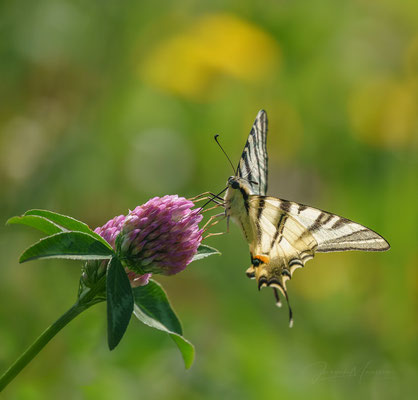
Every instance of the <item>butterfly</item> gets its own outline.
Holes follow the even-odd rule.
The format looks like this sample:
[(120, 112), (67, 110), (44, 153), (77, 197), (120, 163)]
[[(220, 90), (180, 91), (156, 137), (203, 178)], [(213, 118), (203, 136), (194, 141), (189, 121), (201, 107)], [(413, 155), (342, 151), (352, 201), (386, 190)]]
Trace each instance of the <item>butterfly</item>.
[(265, 195), (267, 191), (268, 159), (266, 144), (268, 122), (266, 112), (260, 109), (250, 132), (234, 176), (228, 177), (226, 193), (224, 197), (225, 215), (240, 227), (249, 245), (251, 264), (246, 273), (249, 278), (256, 279), (259, 289), (272, 286), (277, 305), (281, 306), (279, 291), (287, 301), (289, 312), (289, 326), (294, 324), (285, 281), (291, 279), (295, 270), (304, 266), (307, 261), (313, 258), (316, 252), (327, 252), (353, 250), (370, 251), (384, 251), (390, 248), (389, 243), (380, 235), (368, 228), (350, 220), (325, 211), (294, 202)]

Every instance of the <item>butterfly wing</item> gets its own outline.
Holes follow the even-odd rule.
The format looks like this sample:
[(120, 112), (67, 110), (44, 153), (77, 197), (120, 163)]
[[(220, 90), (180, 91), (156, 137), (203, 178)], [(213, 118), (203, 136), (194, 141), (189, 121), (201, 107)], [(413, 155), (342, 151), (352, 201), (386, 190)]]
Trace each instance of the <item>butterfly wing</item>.
[[(389, 243), (377, 233), (364, 226), (342, 217), (318, 209), (293, 202), (272, 197), (262, 196), (250, 196), (249, 202), (250, 208), (250, 219), (253, 223), (253, 237), (257, 238), (250, 246), (252, 257), (262, 256), (272, 264), (265, 268), (267, 282), (273, 277), (275, 269), (279, 267), (280, 273), (287, 268), (291, 276), (296, 268), (304, 266), (305, 262), (313, 257), (315, 252), (325, 252), (355, 250), (368, 251), (384, 251), (390, 248)], [(260, 285), (260, 278), (265, 275), (260, 271), (255, 275)]]
[(283, 291), (285, 288), (285, 283), (293, 274), (294, 270), (304, 266), (305, 262), (312, 258), (318, 246), (318, 242), (309, 230), (295, 218), (278, 206), (277, 201), (281, 200), (270, 197), (256, 196), (251, 196), (249, 201), (250, 207), (250, 218), (254, 223), (254, 236), (256, 240), (250, 244), (250, 251), (253, 259), (262, 261), (256, 262), (247, 270), (247, 275), (253, 275), (257, 280), (259, 288), (266, 286), (270, 286), (277, 287)]
[(265, 110), (260, 110), (257, 115), (249, 135), (237, 168), (236, 176), (247, 180), (252, 194), (265, 195), (267, 191), (267, 171), (268, 159), (266, 147), (267, 130), (268, 126), (267, 116)]
[[(300, 204), (272, 197), (262, 196), (249, 196), (249, 215), (252, 222), (253, 236), (257, 239), (250, 244), (252, 263), (246, 275), (257, 280), (258, 288), (269, 286), (279, 290), (288, 301), (286, 286), (286, 281), (291, 278), (296, 269), (304, 266), (307, 261), (312, 258), (316, 252), (344, 251), (348, 250), (379, 251), (389, 250), (390, 246), (386, 240), (375, 232), (359, 224), (345, 218), (317, 209)], [(290, 324), (292, 324), (292, 313), (289, 305), (289, 314)]]
[(349, 250), (372, 251), (384, 251), (390, 248), (389, 243), (381, 236), (372, 230), (362, 225), (340, 216), (318, 209), (301, 204), (266, 196), (265, 201), (269, 208), (275, 208), (284, 212), (301, 225), (311, 234), (318, 244), (316, 251), (321, 252), (344, 251)]

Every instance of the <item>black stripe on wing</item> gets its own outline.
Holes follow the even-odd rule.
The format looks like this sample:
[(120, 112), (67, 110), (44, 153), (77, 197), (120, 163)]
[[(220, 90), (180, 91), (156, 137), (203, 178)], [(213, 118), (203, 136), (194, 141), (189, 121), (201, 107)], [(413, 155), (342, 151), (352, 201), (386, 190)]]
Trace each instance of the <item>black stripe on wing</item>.
[(245, 146), (236, 172), (236, 176), (243, 178), (249, 181), (249, 185), (251, 190), (251, 194), (265, 195), (267, 191), (268, 155), (267, 157), (266, 143), (268, 124), (266, 112), (264, 110), (260, 110), (256, 118), (249, 135)]

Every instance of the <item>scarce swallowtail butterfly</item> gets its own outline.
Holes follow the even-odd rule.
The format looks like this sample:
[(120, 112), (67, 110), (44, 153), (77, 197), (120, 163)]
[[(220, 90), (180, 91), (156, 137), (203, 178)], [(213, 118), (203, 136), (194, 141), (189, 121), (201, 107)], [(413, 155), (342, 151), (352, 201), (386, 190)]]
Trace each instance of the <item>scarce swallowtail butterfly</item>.
[(249, 245), (251, 264), (246, 273), (249, 278), (256, 279), (259, 289), (272, 286), (277, 304), (281, 306), (279, 292), (286, 298), (289, 309), (290, 327), (293, 323), (292, 312), (289, 303), (286, 285), (286, 281), (290, 279), (296, 269), (301, 267), (318, 252), (327, 252), (353, 250), (370, 251), (384, 251), (390, 248), (388, 242), (376, 232), (350, 220), (325, 211), (294, 202), (267, 196), (268, 157), (266, 148), (267, 126), (268, 125), (266, 111), (260, 110), (250, 132), (234, 176), (229, 177), (224, 201), (226, 217), (232, 219), (242, 230)]

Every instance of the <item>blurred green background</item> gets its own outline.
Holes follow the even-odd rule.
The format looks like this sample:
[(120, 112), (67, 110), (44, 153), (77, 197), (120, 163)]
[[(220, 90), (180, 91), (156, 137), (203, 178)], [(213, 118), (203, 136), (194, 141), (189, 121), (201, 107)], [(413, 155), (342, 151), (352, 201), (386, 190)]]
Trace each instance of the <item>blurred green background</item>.
[(197, 357), (192, 370), (185, 371), (180, 356), (170, 338), (133, 320), (122, 342), (113, 353), (107, 350), (104, 303), (89, 310), (64, 329), (3, 393), (5, 399), (283, 399), (417, 399), (417, 333), (418, 278), (417, 274), (418, 124), (418, 4), (415, 0), (293, 1), (278, 0), (250, 1), (112, 1), (14, 0), (0, 4), (0, 180), (1, 184), (0, 255), (0, 366), (2, 371), (53, 321), (71, 305), (76, 296), (80, 267), (77, 262), (41, 261), (18, 265), (18, 255), (40, 235), (20, 226), (4, 227), (6, 220), (31, 208), (43, 208), (73, 216), (95, 227), (154, 196), (177, 193), (184, 196), (222, 189), (232, 170), (212, 138), (215, 132), (236, 164), (257, 111), (262, 107), (269, 113), (269, 194), (323, 208), (369, 226), (383, 235), (393, 245), (389, 253), (352, 253), (319, 254), (287, 284), (296, 322), (289, 330), (287, 311), (276, 309), (270, 290), (257, 291), (255, 283), (244, 276), (249, 263), (248, 246), (235, 225), (227, 235), (207, 240), (224, 254), (191, 265), (185, 272), (170, 278), (159, 278), (183, 322), (185, 336), (196, 345)]

